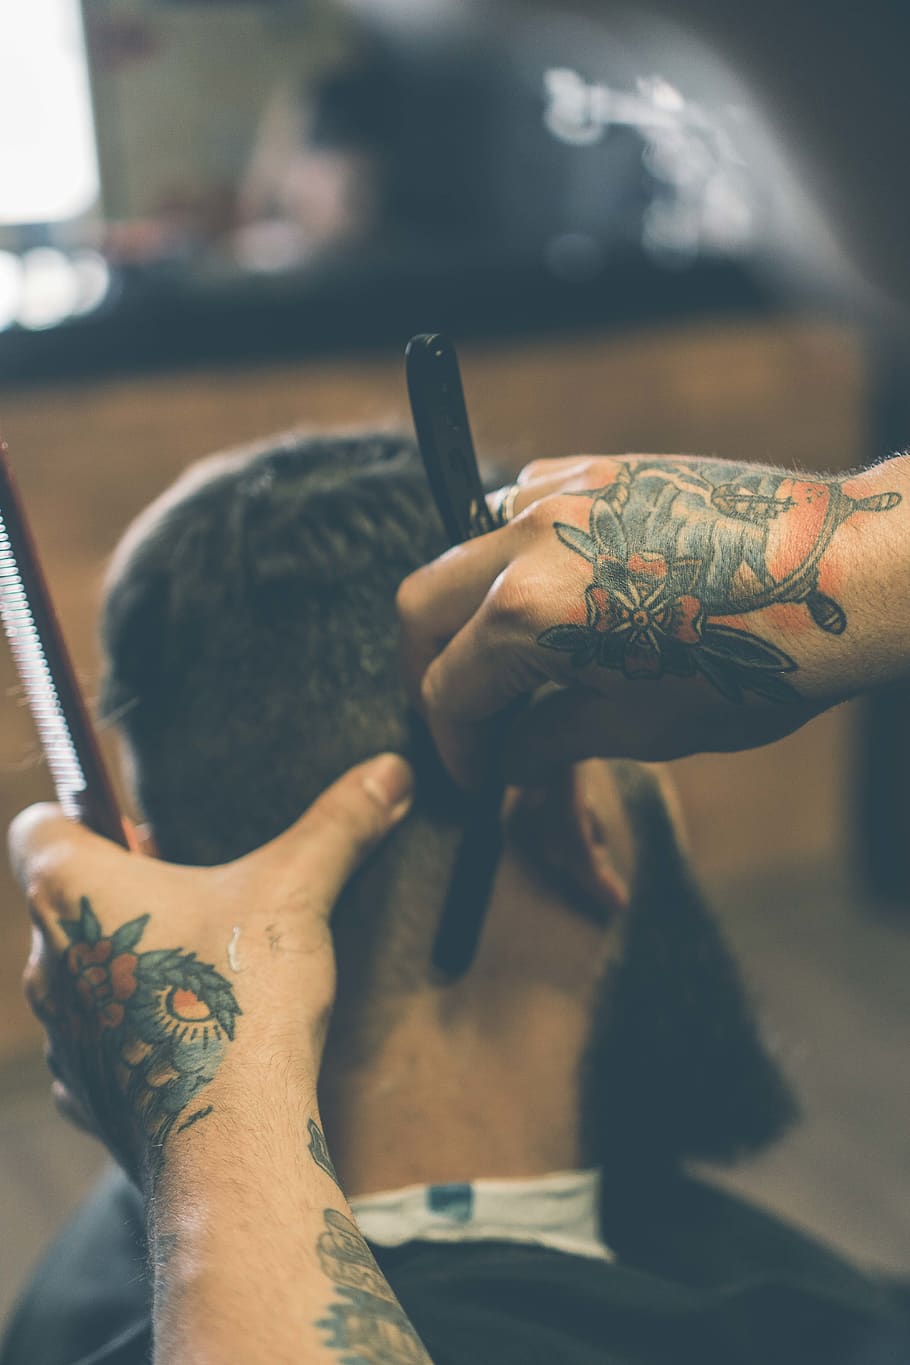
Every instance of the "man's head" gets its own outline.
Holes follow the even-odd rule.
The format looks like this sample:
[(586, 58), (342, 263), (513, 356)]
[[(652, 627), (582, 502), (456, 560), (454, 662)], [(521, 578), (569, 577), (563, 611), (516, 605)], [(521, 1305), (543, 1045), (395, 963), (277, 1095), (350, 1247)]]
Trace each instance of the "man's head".
[[(445, 548), (443, 536), (413, 445), (399, 437), (375, 435), (300, 439), (206, 462), (191, 471), (131, 528), (114, 559), (102, 622), (107, 665), (102, 708), (126, 739), (138, 799), (164, 858), (210, 864), (237, 857), (283, 830), (342, 770), (380, 750), (403, 750), (415, 764), (418, 785), (414, 813), (346, 893), (335, 918), (341, 998), (353, 982), (349, 1047), (363, 1055), (392, 1024), (401, 1000), (430, 986), (430, 947), (466, 811), (408, 710), (398, 671), (395, 593), (402, 578)], [(736, 972), (688, 870), (656, 778), (637, 765), (582, 764), (549, 791), (515, 796), (504, 870), (494, 900), (480, 978), (494, 992), (520, 991), (525, 977), (571, 999), (576, 968), (587, 1037), (582, 1125), (588, 1157), (627, 1164), (635, 1152), (653, 1164), (688, 1157), (728, 1157), (771, 1139), (791, 1114), (787, 1091), (761, 1045)], [(545, 842), (532, 834), (544, 818), (551, 834)], [(603, 940), (602, 957), (583, 946)]]

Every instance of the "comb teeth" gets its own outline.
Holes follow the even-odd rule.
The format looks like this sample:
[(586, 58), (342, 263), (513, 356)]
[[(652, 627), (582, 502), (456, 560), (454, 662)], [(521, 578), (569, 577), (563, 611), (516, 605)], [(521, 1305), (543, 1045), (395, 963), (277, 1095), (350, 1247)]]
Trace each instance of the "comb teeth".
[(66, 815), (77, 820), (80, 816), (79, 794), (85, 790), (87, 784), (60, 701), (3, 517), (0, 514), (0, 616), (41, 740), (59, 801)]

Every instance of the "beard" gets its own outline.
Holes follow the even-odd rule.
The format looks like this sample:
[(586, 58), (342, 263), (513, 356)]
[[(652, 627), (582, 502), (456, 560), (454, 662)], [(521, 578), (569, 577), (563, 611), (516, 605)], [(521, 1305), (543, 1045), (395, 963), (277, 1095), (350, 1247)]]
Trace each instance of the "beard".
[(729, 1163), (772, 1144), (790, 1125), (799, 1113), (793, 1093), (761, 1034), (760, 1024), (738, 967), (680, 845), (668, 811), (653, 775), (636, 764), (615, 764), (638, 851), (628, 918), (625, 954), (606, 972), (594, 1012), (581, 1075), (582, 1146), (587, 1161), (604, 1169), (606, 1184), (616, 1172), (624, 1182), (651, 1181), (659, 1171), (670, 1172), (689, 1160)]

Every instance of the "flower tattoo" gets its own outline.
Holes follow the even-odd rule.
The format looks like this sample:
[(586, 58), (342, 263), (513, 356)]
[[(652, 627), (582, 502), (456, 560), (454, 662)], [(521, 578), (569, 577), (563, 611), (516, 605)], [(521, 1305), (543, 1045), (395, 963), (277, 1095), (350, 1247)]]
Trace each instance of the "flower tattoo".
[(77, 1071), (88, 1099), (118, 1155), (128, 1165), (133, 1136), (124, 1130), (120, 1098), (126, 1097), (153, 1152), (159, 1156), (171, 1131), (188, 1127), (211, 1113), (211, 1106), (188, 1112), (198, 1095), (214, 1078), (226, 1043), (233, 1038), (236, 1018), (241, 1012), (230, 984), (215, 968), (178, 949), (141, 951), (139, 946), (149, 918), (147, 914), (125, 924), (106, 937), (88, 898), (81, 898), (78, 918), (59, 922), (70, 943), (63, 958), (61, 1005), (51, 1011), (62, 1045), (77, 1049)]
[[(683, 646), (699, 644), (704, 618), (703, 603), (688, 590), (693, 584), (698, 565), (690, 561), (677, 561), (669, 565), (662, 555), (655, 553), (632, 555), (625, 563), (610, 563), (605, 556), (600, 556), (595, 581), (586, 591), (588, 627), (604, 638), (612, 636), (622, 644), (620, 660), (624, 672), (632, 678), (661, 672), (661, 648), (673, 640)], [(601, 647), (597, 652), (605, 656), (615, 654), (617, 650)]]
[[(629, 679), (654, 679), (667, 675), (703, 677), (732, 702), (741, 702), (747, 692), (778, 703), (798, 696), (788, 676), (797, 671), (797, 662), (778, 647), (749, 632), (724, 623), (724, 617), (739, 617), (779, 603), (803, 604), (817, 628), (838, 636), (848, 627), (842, 606), (818, 588), (820, 562), (837, 528), (854, 513), (888, 511), (902, 500), (896, 491), (853, 500), (838, 482), (809, 482), (767, 470), (737, 470), (722, 462), (629, 461), (618, 464), (613, 483), (576, 496), (592, 499), (587, 532), (565, 522), (553, 523), (560, 542), (591, 565), (592, 579), (584, 593), (586, 623), (555, 625), (537, 637), (541, 646), (570, 653), (573, 667), (597, 666), (619, 670)], [(739, 481), (731, 481), (731, 472), (742, 472)]]
[(128, 951), (114, 953), (113, 940), (100, 939), (92, 944), (84, 940), (73, 943), (67, 953), (67, 966), (75, 981), (76, 990), (85, 1010), (96, 1012), (101, 1029), (120, 1027), (124, 1018), (124, 1003), (135, 994), (137, 984), (135, 972), (138, 959), (135, 953)]

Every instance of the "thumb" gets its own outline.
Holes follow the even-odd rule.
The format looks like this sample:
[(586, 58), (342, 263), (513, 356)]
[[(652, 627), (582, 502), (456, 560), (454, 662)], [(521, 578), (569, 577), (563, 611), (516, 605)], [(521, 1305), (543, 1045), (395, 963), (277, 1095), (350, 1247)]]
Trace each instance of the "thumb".
[(388, 752), (351, 769), (326, 790), (294, 825), (269, 843), (240, 860), (244, 870), (258, 878), (268, 877), (270, 888), (277, 891), (282, 882), (291, 895), (305, 888), (307, 900), (331, 911), (345, 885), (364, 859), (406, 815), (412, 803), (414, 778), (411, 768), (401, 756)]

